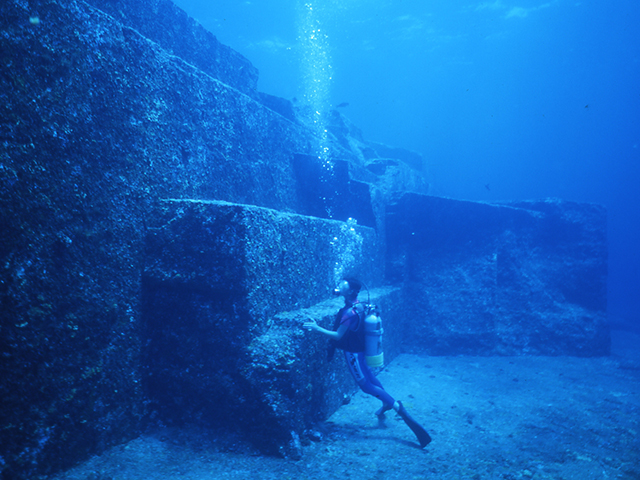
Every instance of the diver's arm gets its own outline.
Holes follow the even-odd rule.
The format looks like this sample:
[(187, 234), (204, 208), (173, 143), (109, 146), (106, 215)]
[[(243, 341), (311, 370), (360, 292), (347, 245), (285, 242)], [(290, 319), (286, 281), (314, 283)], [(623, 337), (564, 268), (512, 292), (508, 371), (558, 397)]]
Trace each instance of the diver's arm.
[(337, 331), (331, 331), (317, 325), (316, 320), (310, 319), (303, 324), (303, 328), (310, 330), (314, 330), (319, 332), (323, 334), (336, 341), (341, 339), (348, 327), (346, 324), (341, 324)]

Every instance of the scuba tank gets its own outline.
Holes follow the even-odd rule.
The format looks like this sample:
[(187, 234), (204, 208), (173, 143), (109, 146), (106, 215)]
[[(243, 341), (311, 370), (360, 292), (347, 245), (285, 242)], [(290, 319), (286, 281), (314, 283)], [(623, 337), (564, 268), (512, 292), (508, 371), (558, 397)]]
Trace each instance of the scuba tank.
[[(377, 306), (370, 303), (370, 297), (368, 294), (368, 302), (364, 304), (357, 301), (354, 304), (346, 305), (338, 312), (333, 328), (334, 332), (338, 330), (343, 314), (350, 309), (358, 318), (357, 328), (353, 330), (347, 330), (343, 336), (337, 341), (331, 341), (328, 353), (328, 360), (332, 358), (336, 347), (348, 352), (358, 353), (364, 351), (366, 363), (371, 367), (384, 367), (384, 355), (382, 349), (382, 339), (383, 329), (381, 323), (380, 311)], [(341, 288), (336, 288), (333, 293), (336, 295), (341, 295)]]
[(383, 329), (381, 323), (381, 319), (377, 307), (369, 305), (366, 312), (364, 321), (365, 347), (365, 358), (368, 366), (373, 367), (382, 367), (384, 364), (384, 354), (382, 348), (382, 339)]

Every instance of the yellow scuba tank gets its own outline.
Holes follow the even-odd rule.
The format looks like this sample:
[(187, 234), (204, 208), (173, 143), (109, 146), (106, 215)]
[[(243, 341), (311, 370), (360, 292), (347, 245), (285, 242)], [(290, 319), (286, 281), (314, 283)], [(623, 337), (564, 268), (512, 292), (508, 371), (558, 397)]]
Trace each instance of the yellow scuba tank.
[(384, 364), (384, 354), (382, 348), (382, 338), (383, 330), (380, 316), (375, 308), (366, 313), (364, 326), (365, 340), (365, 358), (368, 366), (373, 367), (382, 367)]

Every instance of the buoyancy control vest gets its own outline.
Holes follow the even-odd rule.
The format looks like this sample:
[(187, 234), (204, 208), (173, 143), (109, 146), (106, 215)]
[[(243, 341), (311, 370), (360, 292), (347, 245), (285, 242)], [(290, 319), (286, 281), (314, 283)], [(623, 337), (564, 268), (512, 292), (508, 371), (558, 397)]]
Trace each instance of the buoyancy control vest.
[(380, 312), (376, 305), (364, 304), (357, 302), (350, 306), (345, 306), (338, 312), (334, 326), (334, 331), (337, 331), (345, 314), (350, 310), (357, 324), (355, 328), (348, 328), (340, 340), (334, 342), (336, 347), (349, 352), (356, 353), (364, 352), (366, 361), (369, 366), (376, 367), (382, 367), (384, 362), (384, 357), (382, 349), (382, 339), (383, 329), (381, 325)]
[(342, 322), (342, 318), (347, 314), (355, 319), (351, 321), (357, 322), (355, 328), (348, 328), (347, 330), (341, 338), (335, 342), (337, 348), (354, 353), (364, 352), (365, 348), (364, 323), (363, 320), (364, 306), (360, 303), (355, 303), (352, 305), (343, 307), (338, 313), (336, 317), (334, 328), (336, 332)]

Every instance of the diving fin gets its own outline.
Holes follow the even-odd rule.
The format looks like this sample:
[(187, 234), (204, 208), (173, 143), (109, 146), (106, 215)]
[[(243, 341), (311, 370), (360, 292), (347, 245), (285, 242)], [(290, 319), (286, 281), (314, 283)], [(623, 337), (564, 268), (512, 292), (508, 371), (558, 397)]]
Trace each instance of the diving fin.
[(400, 401), (398, 401), (400, 407), (397, 412), (413, 432), (416, 436), (419, 442), (421, 449), (431, 442), (431, 438), (424, 428), (413, 419), (408, 413)]

